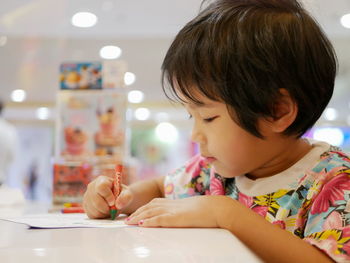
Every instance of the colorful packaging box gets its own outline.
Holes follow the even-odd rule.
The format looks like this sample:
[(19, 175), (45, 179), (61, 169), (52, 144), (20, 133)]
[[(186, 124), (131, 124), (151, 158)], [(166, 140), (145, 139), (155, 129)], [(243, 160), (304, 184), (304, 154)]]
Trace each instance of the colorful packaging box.
[(90, 164), (86, 163), (81, 164), (73, 163), (66, 163), (62, 164), (54, 164), (53, 179), (53, 204), (61, 204), (69, 202), (74, 202), (78, 203), (82, 202), (83, 196), (85, 191), (88, 184), (92, 179), (92, 172), (93, 168)]
[(92, 63), (91, 62), (87, 63), (65, 63), (61, 64), (60, 69), (60, 88), (63, 90), (83, 90), (98, 89), (102, 89), (102, 64), (99, 62)]

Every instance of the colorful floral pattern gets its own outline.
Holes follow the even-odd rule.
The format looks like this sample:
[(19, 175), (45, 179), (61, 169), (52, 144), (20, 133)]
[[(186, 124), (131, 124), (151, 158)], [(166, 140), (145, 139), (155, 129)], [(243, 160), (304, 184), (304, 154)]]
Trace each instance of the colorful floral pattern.
[(331, 146), (330, 149), (322, 154), (318, 163), (311, 169), (300, 175), (298, 181), (285, 186), (285, 188), (269, 194), (257, 196), (248, 196), (240, 192), (235, 183), (235, 178), (224, 179), (220, 175), (216, 174), (213, 167), (199, 156), (194, 157), (183, 167), (168, 175), (165, 181), (166, 197), (175, 199), (199, 195), (226, 195), (238, 201), (263, 217), (268, 221), (294, 234), (322, 250), (337, 262), (350, 262), (350, 160), (348, 156), (337, 148)]

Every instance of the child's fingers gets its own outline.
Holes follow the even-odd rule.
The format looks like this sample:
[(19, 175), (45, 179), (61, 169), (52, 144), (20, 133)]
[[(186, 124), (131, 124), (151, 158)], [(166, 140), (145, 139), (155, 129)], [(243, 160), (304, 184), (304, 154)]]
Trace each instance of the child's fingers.
[(183, 225), (179, 224), (179, 220), (177, 220), (169, 214), (162, 214), (149, 218), (140, 220), (138, 223), (139, 226), (146, 227), (180, 227)]
[(96, 179), (95, 186), (96, 193), (102, 197), (107, 202), (109, 206), (111, 206), (115, 204), (115, 197), (112, 190), (113, 188), (113, 179), (105, 176), (100, 176), (100, 177)]
[(122, 191), (115, 201), (115, 206), (116, 204), (117, 209), (121, 209), (127, 206), (132, 201), (133, 197), (132, 193), (131, 192), (127, 186), (123, 185), (123, 187)]
[(106, 202), (102, 197), (98, 196), (91, 199), (91, 197), (87, 197), (86, 201), (84, 203), (84, 209), (87, 214), (89, 218), (104, 218), (108, 216), (109, 214), (109, 208)]
[(92, 200), (91, 203), (94, 210), (99, 212), (100, 213), (106, 215), (104, 214), (109, 214), (109, 206), (106, 202), (104, 198), (100, 196), (98, 196)]
[(109, 212), (109, 206), (113, 205), (115, 200), (112, 189), (113, 183), (113, 179), (105, 176), (99, 176), (88, 185), (87, 190), (84, 195), (83, 203), (84, 209), (87, 214), (90, 218), (104, 218), (108, 216)]
[(134, 214), (132, 214), (129, 218), (127, 222), (127, 224), (143, 224), (139, 222), (143, 222), (146, 220), (150, 219), (154, 217), (157, 217), (166, 213), (166, 212), (163, 207), (154, 207), (152, 208), (146, 207), (146, 209), (142, 209), (140, 212), (138, 209), (138, 213)]

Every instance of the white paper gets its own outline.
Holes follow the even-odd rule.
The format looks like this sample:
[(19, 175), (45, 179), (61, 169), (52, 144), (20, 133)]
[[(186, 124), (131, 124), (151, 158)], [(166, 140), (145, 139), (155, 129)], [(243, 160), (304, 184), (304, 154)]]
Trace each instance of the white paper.
[(18, 217), (0, 217), (0, 220), (4, 220), (16, 223), (26, 224), (31, 228), (83, 228), (110, 228), (126, 227), (130, 226), (124, 223), (124, 218), (119, 219), (115, 220), (105, 219), (89, 219), (86, 214), (81, 213), (73, 214), (52, 214), (49, 213), (45, 214), (41, 214), (25, 215)]

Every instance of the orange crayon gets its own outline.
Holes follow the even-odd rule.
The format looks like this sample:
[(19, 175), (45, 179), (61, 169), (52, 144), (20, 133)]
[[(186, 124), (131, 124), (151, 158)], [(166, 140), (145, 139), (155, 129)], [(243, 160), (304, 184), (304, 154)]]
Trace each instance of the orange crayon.
[[(121, 191), (121, 179), (123, 167), (122, 165), (116, 165), (115, 170), (115, 176), (113, 184), (113, 193), (115, 197), (118, 197)], [(114, 205), (110, 207), (110, 212), (111, 218), (113, 221), (116, 217), (117, 213), (118, 212), (116, 207)]]
[(60, 212), (65, 213), (85, 213), (84, 209), (81, 207), (66, 207), (60, 210), (62, 211)]

